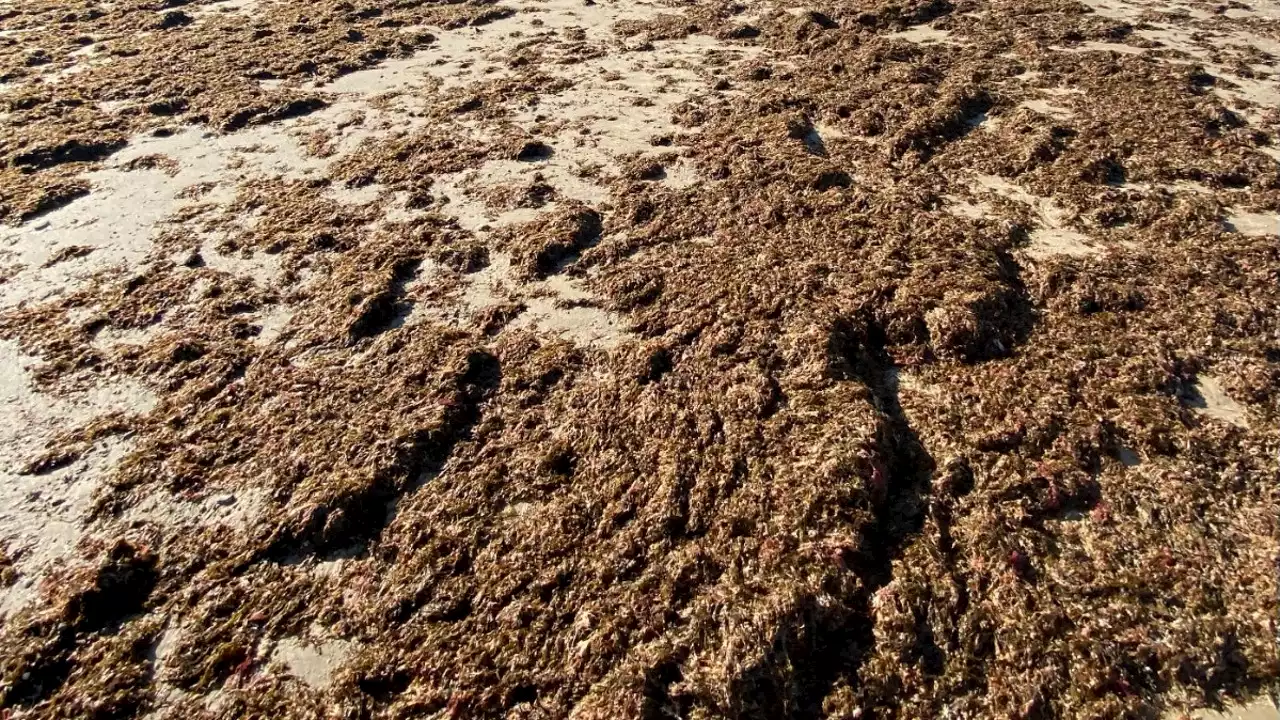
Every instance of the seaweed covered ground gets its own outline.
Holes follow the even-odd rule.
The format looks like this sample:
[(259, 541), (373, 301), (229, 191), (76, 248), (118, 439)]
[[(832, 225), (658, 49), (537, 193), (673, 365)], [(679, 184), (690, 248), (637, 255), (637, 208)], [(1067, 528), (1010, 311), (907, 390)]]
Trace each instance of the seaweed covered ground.
[(36, 718), (1154, 718), (1275, 700), (1280, 672), (1280, 6), (1271, 0), (12, 0), (0, 4), (0, 714)]

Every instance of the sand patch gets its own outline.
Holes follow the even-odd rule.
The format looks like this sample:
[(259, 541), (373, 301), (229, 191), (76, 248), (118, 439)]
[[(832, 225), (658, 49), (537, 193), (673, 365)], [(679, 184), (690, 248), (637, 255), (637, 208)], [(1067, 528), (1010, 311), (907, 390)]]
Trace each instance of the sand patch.
[(922, 44), (953, 43), (959, 42), (952, 39), (952, 33), (947, 30), (935, 28), (927, 25), (919, 25), (900, 31), (887, 34), (886, 38)]
[[(1242, 706), (1228, 708), (1220, 711), (1207, 709), (1198, 710), (1188, 716), (1194, 720), (1280, 720), (1280, 711), (1272, 701), (1264, 698)], [(1178, 720), (1179, 716), (1174, 714), (1166, 715), (1166, 720)]]
[(946, 204), (944, 210), (959, 217), (976, 220), (989, 216), (994, 209), (987, 203), (973, 203), (958, 196), (950, 195), (944, 197)]
[[(299, 144), (281, 128), (266, 127), (232, 135), (215, 135), (191, 128), (164, 138), (142, 137), (111, 158), (104, 168), (84, 175), (91, 186), (91, 193), (22, 226), (0, 230), (0, 253), (7, 260), (25, 268), (0, 288), (0, 308), (43, 301), (83, 286), (89, 279), (106, 270), (137, 271), (148, 263), (155, 235), (170, 225), (170, 217), (196, 204), (218, 205), (232, 201), (241, 182), (260, 177), (302, 178), (320, 171), (326, 164), (303, 153)], [(89, 252), (49, 265), (49, 259), (70, 247), (88, 248)], [(208, 186), (196, 199), (183, 192), (196, 186)], [(139, 164), (156, 157), (163, 161)]]
[(1038, 197), (1003, 179), (995, 176), (982, 175), (975, 179), (974, 190), (990, 192), (1028, 206), (1034, 210), (1038, 223), (1030, 232), (1029, 245), (1023, 250), (1032, 259), (1041, 259), (1055, 255), (1087, 256), (1096, 254), (1100, 251), (1091, 244), (1089, 237), (1069, 227), (1069, 213), (1050, 198)]
[(249, 15), (265, 4), (268, 0), (213, 0), (213, 1), (191, 7), (188, 12), (195, 21), (207, 20), (213, 18), (229, 18), (240, 15)]
[(1243, 428), (1249, 428), (1248, 412), (1246, 408), (1228, 395), (1220, 380), (1213, 376), (1200, 374), (1182, 397), (1184, 403), (1194, 411), (1204, 416)]
[(1224, 221), (1224, 227), (1229, 231), (1252, 237), (1259, 237), (1280, 235), (1280, 214), (1272, 213), (1259, 213), (1228, 209), (1228, 213)]
[(1117, 53), (1123, 55), (1136, 55), (1144, 53), (1144, 49), (1121, 43), (1094, 41), (1087, 41), (1070, 46), (1055, 45), (1049, 46), (1049, 49), (1057, 52), (1078, 53), (1100, 52), (1109, 53)]
[(1065, 120), (1073, 117), (1074, 113), (1071, 109), (1056, 105), (1044, 100), (1038, 99), (1032, 99), (1021, 102), (1018, 106), (1040, 114), (1049, 116), (1053, 118)]
[[(504, 327), (508, 329), (525, 329), (560, 337), (585, 347), (614, 348), (630, 337), (622, 317), (594, 305), (596, 297), (584, 288), (580, 280), (561, 275), (553, 275), (543, 280), (523, 282), (517, 278), (508, 255), (495, 253), (488, 266), (477, 272), (464, 276), (465, 285), (459, 296), (457, 305), (434, 303), (415, 303), (413, 311), (404, 321), (407, 326), (429, 319), (465, 327), (472, 325), (482, 313), (499, 306), (515, 304), (521, 308)], [(411, 294), (418, 285), (430, 285), (441, 269), (433, 264), (425, 263), (418, 279), (405, 290)]]
[(288, 673), (314, 688), (322, 688), (328, 685), (333, 675), (345, 661), (351, 650), (351, 643), (340, 640), (313, 641), (296, 638), (284, 638), (276, 643), (271, 654), (271, 661), (281, 663)]
[(20, 578), (15, 584), (0, 590), (0, 613), (10, 614), (35, 600), (40, 580), (55, 563), (71, 558), (81, 536), (94, 493), (100, 488), (107, 475), (128, 451), (129, 443), (120, 436), (98, 442), (89, 452), (62, 467), (38, 473), (26, 469), (58, 435), (84, 427), (95, 420), (114, 413), (139, 414), (150, 412), (157, 398), (148, 390), (132, 380), (122, 379), (99, 385), (93, 389), (56, 397), (40, 391), (33, 383), (32, 372), (39, 361), (23, 354), (14, 342), (0, 340), (0, 539), (10, 557), (15, 557)]

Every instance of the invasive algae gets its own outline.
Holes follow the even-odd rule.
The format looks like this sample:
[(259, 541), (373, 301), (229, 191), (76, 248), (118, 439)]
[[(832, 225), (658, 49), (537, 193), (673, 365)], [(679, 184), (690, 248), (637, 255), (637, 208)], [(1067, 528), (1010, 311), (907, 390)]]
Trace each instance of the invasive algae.
[[(82, 548), (87, 570), (50, 578), (47, 603), (7, 617), (0, 645), (4, 705), (41, 717), (100, 715), (342, 717), (1133, 717), (1264, 694), (1280, 677), (1277, 643), (1280, 371), (1280, 237), (1232, 232), (1226, 208), (1278, 209), (1274, 113), (1243, 119), (1249, 100), (1219, 95), (1186, 50), (1128, 44), (1148, 23), (1118, 20), (1065, 0), (1021, 2), (818, 2), (800, 10), (711, 2), (613, 22), (610, 36), (548, 31), (498, 59), (508, 74), (414, 97), (433, 124), (363, 141), (316, 180), (282, 179), (244, 186), (225, 215), (194, 215), (185, 232), (156, 237), (153, 263), (5, 313), (0, 330), (46, 361), (38, 380), (48, 392), (118, 374), (144, 378), (162, 397), (155, 410), (124, 422), (116, 416), (57, 440), (27, 472), (49, 472), (107, 435), (130, 434), (133, 448), (96, 498), (96, 520), (120, 541)], [(328, 100), (302, 83), (407, 55), (451, 28), (500, 22), (518, 9), (481, 4), (267, 4), (244, 21), (124, 2), (111, 12), (40, 5), (8, 11), (4, 29), (38, 32), (40, 40), (8, 43), (4, 77), (23, 80), (104, 32), (113, 64), (20, 88), (3, 123), (4, 198), (53, 193), (131, 134), (182, 121), (227, 131), (321, 109)], [(442, 199), (437, 178), (499, 160), (551, 166), (565, 132), (596, 133), (589, 118), (517, 118), (540, 99), (573, 87), (555, 69), (705, 35), (755, 54), (694, 69), (701, 90), (673, 106), (674, 129), (592, 177), (609, 191), (598, 207), (560, 197), (555, 174), (478, 193), (492, 208), (542, 210), (526, 222), (466, 228)], [(627, 337), (612, 349), (574, 343), (514, 322), (528, 301), (496, 297), (475, 314), (414, 314), (422, 306), (457, 307), (498, 256), (517, 287), (567, 277), (590, 291), (560, 306), (598, 306), (625, 318)], [(180, 528), (129, 516), (151, 498), (261, 493), (265, 509), (239, 527)], [(292, 637), (341, 637), (353, 649), (328, 686), (313, 687), (277, 671), (269, 648)], [(224, 230), (219, 252), (276, 255), (284, 272), (268, 285), (192, 260), (198, 231)], [(1211, 374), (1247, 409), (1243, 425), (1199, 413), (1188, 397)], [(331, 192), (373, 185), (407, 196), (412, 218), (380, 223), (387, 201), (344, 205)], [(1209, 42), (1199, 63), (1274, 62), (1265, 50)], [(1020, 104), (1042, 89), (1067, 87), (1070, 117), (1041, 114)], [(1275, 32), (1261, 20), (1180, 18), (1199, 32)], [(296, 309), (283, 337), (262, 343), (261, 309), (281, 301)], [(1039, 252), (1045, 229), (1088, 236), (1089, 253)], [(142, 344), (93, 344), (103, 331), (162, 328)], [(146, 98), (148, 110), (103, 114), (90, 103)], [(161, 78), (158, 60), (181, 51), (193, 62)], [(918, 43), (898, 33), (927, 25), (946, 41)], [(677, 161), (697, 169), (696, 183), (666, 182)], [(12, 221), (44, 202), (5, 200)]]

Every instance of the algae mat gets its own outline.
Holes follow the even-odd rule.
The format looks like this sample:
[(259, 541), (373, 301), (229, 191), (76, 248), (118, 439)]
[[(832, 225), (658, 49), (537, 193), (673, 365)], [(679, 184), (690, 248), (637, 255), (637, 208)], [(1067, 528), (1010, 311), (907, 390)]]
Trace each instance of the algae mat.
[(1268, 1), (964, 0), (681, 2), (677, 0), (116, 0), (0, 2), (0, 711), (14, 717), (1057, 718), (1273, 716), (1280, 662), (1280, 5)]

